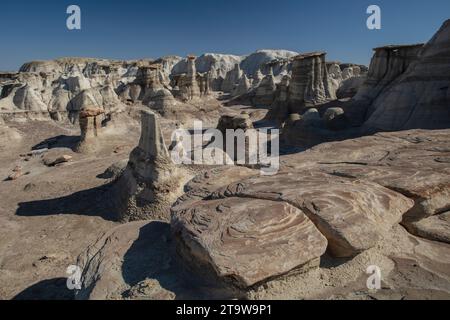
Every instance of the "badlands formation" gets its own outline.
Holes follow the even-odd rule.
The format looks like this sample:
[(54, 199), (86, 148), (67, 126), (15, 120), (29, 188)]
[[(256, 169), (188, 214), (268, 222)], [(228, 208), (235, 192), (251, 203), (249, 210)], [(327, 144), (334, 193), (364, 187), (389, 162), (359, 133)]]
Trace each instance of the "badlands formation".
[[(0, 299), (192, 299), (231, 298), (250, 299), (450, 299), (450, 21), (446, 22), (428, 43), (375, 48), (370, 67), (326, 60), (326, 52), (299, 53), (281, 50), (261, 50), (247, 56), (215, 54), (130, 61), (72, 58), (24, 63), (19, 72), (0, 73), (0, 199)], [(233, 129), (275, 128), (280, 130), (280, 169), (276, 175), (261, 175), (258, 164), (212, 165), (203, 163), (175, 164), (170, 154), (180, 141), (170, 141), (173, 130), (184, 129), (196, 134), (193, 121), (202, 121), (204, 128)], [(81, 288), (73, 291), (66, 288), (67, 266), (78, 265), (81, 272)], [(377, 265), (382, 275), (380, 289), (367, 288), (368, 268)], [(224, 150), (214, 150), (233, 162)], [(200, 149), (211, 148), (206, 140)]]

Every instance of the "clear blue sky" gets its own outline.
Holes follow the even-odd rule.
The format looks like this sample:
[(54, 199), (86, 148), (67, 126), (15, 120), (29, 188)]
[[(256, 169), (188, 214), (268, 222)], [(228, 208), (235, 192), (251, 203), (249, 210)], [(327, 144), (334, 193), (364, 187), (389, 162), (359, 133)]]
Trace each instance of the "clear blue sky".
[[(368, 64), (372, 53), (371, 48), (386, 44), (414, 43), (427, 41), (446, 19), (450, 18), (450, 0), (298, 0), (159, 0), (123, 0), (119, 1), (91, 0), (55, 1), (3, 0), (0, 6), (0, 70), (16, 70), (25, 61), (69, 56), (115, 58), (120, 59), (155, 58), (165, 55), (174, 55), (200, 54), (206, 52), (245, 54), (261, 49), (287, 49), (300, 52), (323, 50), (328, 51), (328, 59)], [(82, 31), (69, 31), (66, 27), (66, 7), (71, 4), (80, 5), (82, 12)], [(371, 4), (378, 4), (382, 10), (382, 31), (371, 31), (366, 28), (366, 9)]]

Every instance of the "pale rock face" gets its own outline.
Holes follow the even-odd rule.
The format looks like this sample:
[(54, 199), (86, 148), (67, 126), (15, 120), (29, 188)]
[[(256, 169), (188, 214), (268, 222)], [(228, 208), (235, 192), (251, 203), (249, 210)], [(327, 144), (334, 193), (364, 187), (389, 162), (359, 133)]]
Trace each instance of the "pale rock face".
[(450, 85), (450, 43), (450, 20), (448, 20), (428, 43), (419, 51), (418, 56), (396, 80), (393, 84), (383, 89), (373, 102), (370, 108), (373, 112), (365, 124), (366, 127), (384, 130), (400, 130), (416, 128), (432, 129), (447, 128), (450, 124), (450, 102), (447, 91)]
[(364, 113), (367, 108), (370, 115), (374, 110), (373, 104), (374, 100), (379, 96), (382, 91), (386, 89), (402, 74), (407, 70), (407, 68), (417, 60), (417, 56), (423, 45), (419, 44), (420, 45), (398, 46), (388, 46), (374, 49), (375, 52), (371, 62), (366, 80), (352, 100), (356, 110)]
[(232, 96), (239, 96), (245, 94), (249, 92), (251, 88), (251, 84), (250, 81), (244, 73), (237, 86), (232, 93)]
[(177, 167), (173, 164), (163, 139), (157, 115), (149, 110), (146, 110), (141, 112), (141, 137), (138, 146), (132, 151), (128, 165), (116, 184), (117, 202), (117, 207), (119, 211), (119, 218), (123, 221), (154, 219), (169, 220), (169, 209), (172, 203), (182, 194), (184, 182), (189, 179), (189, 175), (182, 169)]
[(62, 69), (60, 65), (55, 61), (33, 61), (31, 62), (25, 63), (20, 69), (19, 71), (22, 72), (39, 73), (43, 72), (44, 73), (57, 73), (62, 72)]
[(258, 69), (253, 76), (252, 86), (254, 87), (258, 87), (264, 77), (260, 69)]
[(15, 93), (13, 100), (14, 105), (19, 109), (23, 110), (36, 111), (46, 111), (47, 107), (42, 101), (40, 97), (38, 92), (33, 88), (32, 89), (28, 84), (18, 89)]
[(202, 95), (207, 93), (208, 89), (208, 85), (207, 76), (201, 76), (197, 73), (195, 63), (196, 57), (192, 56), (188, 56), (187, 61), (187, 73), (178, 75), (174, 85), (178, 88), (178, 93), (176, 96), (184, 102), (199, 98)]
[(343, 80), (343, 77), (341, 69), (339, 64), (335, 63), (333, 63), (328, 66), (328, 72), (330, 80), (330, 86), (331, 84), (333, 90), (336, 91), (338, 90)]
[(143, 103), (150, 107), (153, 110), (155, 110), (161, 113), (163, 113), (168, 109), (176, 105), (177, 103), (176, 99), (174, 97), (170, 91), (164, 88), (162, 88), (151, 93), (147, 98), (147, 100), (144, 100)]
[(235, 64), (234, 68), (226, 74), (226, 76), (222, 84), (222, 91), (228, 93), (232, 92), (238, 84), (240, 79), (242, 78), (243, 74), (242, 70), (240, 68), (239, 64)]
[(351, 77), (341, 82), (336, 92), (336, 95), (338, 99), (352, 98), (353, 97), (357, 94), (360, 88), (362, 87), (366, 80), (366, 76), (362, 75), (363, 76), (359, 76)]
[(296, 52), (284, 50), (259, 50), (249, 55), (243, 59), (240, 65), (245, 74), (250, 75), (254, 75), (257, 71), (262, 69), (267, 73), (269, 68), (273, 68), (274, 74), (276, 76), (286, 71), (287, 65), (286, 67), (287, 62), (294, 57), (299, 54)]
[(432, 240), (446, 243), (450, 243), (450, 212), (446, 212), (444, 213), (438, 214), (416, 222), (410, 222), (404, 224), (408, 231), (420, 237)]
[(15, 111), (15, 109), (43, 113), (47, 112), (51, 118), (58, 120), (67, 118), (66, 113), (71, 120), (75, 120), (71, 114), (72, 110), (78, 110), (83, 106), (78, 104), (82, 94), (85, 90), (96, 90), (96, 93), (90, 93), (99, 101), (106, 102), (102, 107), (108, 109), (120, 109), (122, 105), (114, 91), (122, 76), (127, 76), (128, 70), (132, 68), (132, 63), (95, 59), (65, 58), (56, 60), (31, 62), (23, 65), (20, 72), (5, 85), (0, 102), (2, 109)]

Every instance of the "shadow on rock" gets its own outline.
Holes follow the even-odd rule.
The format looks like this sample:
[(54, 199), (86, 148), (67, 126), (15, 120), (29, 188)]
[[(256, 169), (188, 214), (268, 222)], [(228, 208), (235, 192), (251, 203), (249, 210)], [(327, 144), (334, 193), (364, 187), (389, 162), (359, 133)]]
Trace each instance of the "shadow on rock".
[(218, 288), (214, 288), (206, 284), (198, 277), (185, 268), (176, 253), (174, 242), (171, 233), (169, 224), (161, 222), (151, 222), (140, 229), (139, 236), (129, 249), (124, 256), (122, 268), (122, 276), (124, 281), (132, 288), (123, 294), (125, 298), (138, 299), (198, 299), (225, 298), (224, 293)]
[(27, 288), (15, 296), (12, 300), (74, 300), (74, 292), (68, 289), (66, 285), (67, 278), (55, 278), (41, 281)]

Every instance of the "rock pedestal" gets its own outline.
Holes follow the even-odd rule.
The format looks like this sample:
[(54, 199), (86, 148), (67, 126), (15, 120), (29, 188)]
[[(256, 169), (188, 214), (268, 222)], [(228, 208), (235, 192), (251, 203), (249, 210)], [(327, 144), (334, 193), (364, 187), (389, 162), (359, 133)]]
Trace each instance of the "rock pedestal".
[(85, 153), (88, 152), (93, 152), (97, 149), (98, 145), (98, 137), (101, 133), (102, 123), (102, 115), (104, 114), (104, 110), (102, 108), (94, 107), (88, 108), (81, 110), (79, 116), (79, 123), (81, 131), (80, 141), (76, 149), (77, 152)]
[(180, 98), (184, 101), (188, 101), (192, 100), (201, 96), (201, 93), (199, 85), (197, 81), (197, 75), (195, 63), (196, 57), (194, 56), (187, 56), (187, 73), (180, 76), (177, 84), (179, 88), (180, 92)]
[(156, 114), (148, 110), (141, 112), (141, 134), (139, 145), (131, 152), (129, 162), (127, 167), (118, 181), (116, 186), (119, 215), (120, 220), (125, 221), (152, 219), (169, 220), (169, 209), (171, 205), (183, 192), (183, 186), (187, 176), (184, 170), (175, 166), (172, 161), (164, 141)]
[(315, 52), (313, 53), (303, 54), (295, 57), (293, 63), (292, 78), (290, 84), (290, 88), (289, 92), (290, 96), (289, 104), (292, 111), (298, 112), (304, 107), (322, 103), (335, 98), (335, 94), (332, 92), (328, 77), (328, 73), (325, 61), (325, 52)]

